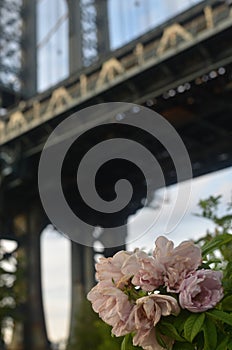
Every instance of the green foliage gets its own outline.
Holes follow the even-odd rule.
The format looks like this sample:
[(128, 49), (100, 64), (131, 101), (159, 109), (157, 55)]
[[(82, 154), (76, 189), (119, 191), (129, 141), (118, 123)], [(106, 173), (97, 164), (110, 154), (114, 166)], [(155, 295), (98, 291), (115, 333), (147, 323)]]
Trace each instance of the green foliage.
[(232, 326), (232, 313), (226, 313), (226, 312), (215, 309), (216, 310), (211, 310), (207, 312), (207, 314), (208, 316), (213, 318), (217, 320), (227, 324), (231, 326)]
[(208, 198), (204, 200), (200, 200), (198, 204), (202, 211), (202, 213), (197, 215), (209, 219), (215, 222), (218, 218), (216, 214), (220, 203), (221, 197), (221, 195), (217, 196), (218, 197), (211, 196)]
[(201, 246), (203, 257), (206, 260), (211, 261), (214, 269), (223, 271), (223, 284), (225, 296), (226, 297), (228, 293), (231, 294), (232, 286), (232, 203), (227, 203), (226, 215), (219, 215), (218, 212), (220, 207), (221, 201), (221, 196), (214, 197), (210, 196), (208, 199), (199, 201), (199, 205), (202, 211), (201, 216), (212, 221), (215, 225), (214, 232), (208, 232), (206, 236), (200, 239), (197, 243)]
[[(171, 325), (176, 327), (179, 334), (185, 338), (193, 348), (189, 347), (190, 349), (207, 350), (229, 350), (232, 343), (232, 294), (231, 296), (232, 287), (232, 212), (231, 214), (232, 207), (231, 203), (228, 204), (226, 215), (218, 215), (221, 202), (221, 196), (214, 197), (210, 196), (208, 199), (199, 201), (199, 206), (203, 212), (199, 216), (203, 217), (212, 221), (215, 225), (214, 232), (209, 232), (197, 242), (201, 246), (203, 258), (203, 262), (201, 268), (210, 268), (223, 271), (223, 279), (224, 297), (222, 301), (217, 305), (215, 309), (196, 315), (192, 314), (187, 318), (183, 319), (184, 331), (176, 325), (175, 320)], [(173, 348), (175, 350), (183, 348), (188, 350), (188, 347), (178, 340)], [(177, 319), (181, 320), (183, 309)]]
[(178, 329), (171, 323), (163, 321), (162, 321), (157, 325), (157, 329), (158, 329), (160, 333), (164, 334), (177, 341), (181, 342), (185, 342), (185, 340), (180, 334), (178, 331)]
[[(121, 345), (121, 350), (130, 350), (141, 349), (143, 348), (139, 347), (133, 346), (132, 340), (133, 342), (133, 336), (131, 334), (127, 334), (124, 338)], [(102, 350), (104, 350), (103, 348)]]
[[(227, 233), (221, 233), (223, 234), (218, 234), (214, 237), (211, 237), (210, 241), (206, 242), (202, 247), (202, 254), (204, 258), (205, 256), (206, 258), (207, 254), (212, 253), (217, 249), (221, 249), (232, 242), (232, 235)], [(220, 262), (222, 260), (216, 259), (215, 258), (215, 263), (216, 261)]]
[(226, 311), (232, 312), (232, 295), (230, 295), (226, 297), (222, 300), (221, 306), (222, 304), (222, 309)]
[(120, 350), (120, 345), (122, 341), (122, 338), (116, 338), (111, 335), (111, 327), (104, 323), (92, 309), (90, 304), (87, 300), (83, 299), (78, 313), (76, 316), (75, 334), (73, 338), (68, 345), (67, 350), (104, 350)]
[(101, 320), (98, 320), (95, 324), (100, 335), (100, 340), (99, 344), (95, 344), (95, 348), (93, 349), (102, 350), (118, 350), (120, 349), (120, 345), (122, 341), (122, 337), (120, 338), (114, 337), (111, 333), (111, 327), (106, 324)]
[(217, 344), (217, 348), (215, 349), (220, 350), (224, 350), (229, 349), (228, 347), (230, 340), (228, 336), (224, 336), (223, 334), (223, 338), (222, 336), (220, 340), (219, 340)]
[(0, 239), (0, 339), (2, 340), (4, 332), (9, 326), (13, 322), (18, 321), (22, 321), (25, 316), (25, 312), (22, 312), (26, 298), (26, 287), (25, 283), (26, 263), (25, 251), (18, 244), (15, 249), (9, 252), (3, 247)]
[(184, 342), (185, 343), (180, 342), (182, 343), (178, 342), (175, 342), (174, 347), (173, 345), (173, 350), (195, 350), (195, 346), (192, 344)]
[(205, 344), (204, 345), (204, 350), (215, 350), (217, 345), (217, 331), (215, 323), (210, 319), (211, 318), (206, 317), (203, 328)]
[(15, 252), (9, 253), (5, 250), (0, 241), (0, 338), (2, 341), (6, 320), (9, 318), (14, 318), (16, 313), (16, 304), (15, 287), (16, 277), (17, 265), (17, 261), (15, 257)]
[[(224, 297), (216, 307), (206, 312), (194, 313), (182, 309), (177, 317), (173, 316), (162, 317), (156, 326), (157, 339), (162, 346), (166, 349), (166, 345), (162, 341), (162, 336), (166, 336), (174, 340), (173, 350), (232, 350), (232, 203), (228, 204), (226, 215), (218, 215), (221, 202), (221, 196), (214, 197), (210, 196), (208, 199), (199, 201), (199, 206), (202, 213), (197, 215), (210, 220), (215, 224), (214, 232), (209, 232), (196, 243), (201, 246), (203, 261), (200, 268), (219, 270), (223, 271), (223, 281)], [(122, 345), (121, 350), (131, 350), (131, 341), (133, 336), (129, 335), (124, 338)]]
[(194, 314), (191, 314), (186, 321), (184, 325), (184, 333), (185, 339), (192, 343), (197, 334), (202, 330), (202, 327), (204, 323), (205, 318), (205, 314), (203, 313), (198, 313)]

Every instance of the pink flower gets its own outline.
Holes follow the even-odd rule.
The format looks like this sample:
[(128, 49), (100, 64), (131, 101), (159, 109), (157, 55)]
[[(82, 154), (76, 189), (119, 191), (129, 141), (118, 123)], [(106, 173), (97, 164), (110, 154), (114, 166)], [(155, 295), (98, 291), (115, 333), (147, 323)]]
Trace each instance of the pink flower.
[(163, 265), (164, 273), (164, 279), (166, 287), (169, 292), (179, 292), (181, 282), (183, 281), (188, 274), (194, 271), (198, 268), (201, 263), (202, 258), (200, 248), (196, 246), (193, 242), (189, 241), (182, 242), (180, 245), (175, 248), (173, 242), (162, 236), (156, 240), (156, 246), (153, 252), (153, 256), (159, 264)]
[(163, 274), (162, 265), (158, 264), (152, 256), (148, 256), (148, 254), (140, 250), (136, 250), (124, 263), (122, 267), (122, 271), (125, 275), (129, 275), (133, 276), (132, 281), (133, 285), (141, 287), (144, 291), (152, 291), (158, 287), (163, 284)]
[(111, 332), (117, 336), (121, 336), (131, 332), (134, 327), (133, 325), (130, 325), (129, 319), (133, 306), (129, 301), (127, 295), (125, 294), (119, 289), (115, 287), (108, 287), (106, 282), (99, 282), (87, 295), (88, 300), (91, 301), (93, 309), (95, 312), (99, 313), (99, 317), (105, 322), (113, 327)]
[(130, 256), (132, 253), (124, 251), (118, 251), (113, 257), (107, 258), (103, 257), (99, 259), (99, 262), (95, 265), (96, 269), (96, 276), (97, 280), (102, 281), (108, 281), (111, 286), (121, 280), (124, 276), (124, 275), (121, 270), (123, 265)]
[(143, 332), (138, 331), (133, 338), (133, 343), (136, 347), (137, 345), (141, 346), (144, 350), (160, 350), (171, 349), (174, 343), (174, 341), (170, 338), (166, 336), (160, 335), (160, 336), (165, 344), (166, 344), (166, 348), (164, 348), (158, 343), (156, 334), (156, 330), (154, 327), (152, 328), (146, 332), (141, 333)]
[(186, 278), (182, 283), (180, 287), (179, 301), (182, 308), (185, 308), (192, 312), (202, 312), (212, 308), (222, 299), (223, 295), (223, 289), (221, 283), (222, 275), (222, 271), (204, 270), (198, 270)]
[(154, 326), (159, 322), (161, 316), (167, 316), (171, 314), (178, 315), (180, 311), (180, 309), (176, 300), (176, 299), (170, 296), (157, 294), (153, 294), (148, 296), (137, 299), (136, 304), (133, 308), (130, 317), (134, 321), (130, 323), (134, 325), (135, 329), (134, 330), (136, 333), (133, 339), (133, 343), (136, 347), (138, 345), (142, 347), (146, 350), (159, 350), (163, 349), (158, 343), (156, 339)]
[(128, 328), (130, 324), (128, 321), (129, 316), (134, 305), (129, 300), (127, 295), (123, 291), (124, 287), (126, 287), (131, 277), (130, 273), (127, 277), (122, 271), (122, 266), (130, 256), (132, 253), (124, 251), (120, 251), (110, 258), (101, 258), (96, 265), (96, 276), (99, 281), (97, 285), (88, 293), (87, 298), (90, 301), (95, 312), (99, 313), (99, 317), (103, 319), (103, 321), (112, 326), (112, 333), (117, 336), (121, 336), (131, 332), (132, 328)]

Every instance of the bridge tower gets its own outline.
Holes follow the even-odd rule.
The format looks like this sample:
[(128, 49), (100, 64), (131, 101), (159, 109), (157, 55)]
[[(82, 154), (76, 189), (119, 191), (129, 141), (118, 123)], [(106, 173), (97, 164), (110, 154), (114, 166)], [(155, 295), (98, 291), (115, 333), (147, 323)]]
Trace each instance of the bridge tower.
[(101, 1), (93, 0), (65, 0), (67, 1), (69, 16), (69, 68), (70, 74), (75, 73), (83, 68), (89, 66), (98, 60), (104, 58), (109, 53), (110, 47), (107, 4), (108, 0), (99, 0)]
[[(98, 61), (106, 59), (110, 51), (110, 44), (108, 18), (107, 0), (67, 0), (69, 15), (69, 69), (70, 75), (79, 72), (83, 69)], [(95, 253), (93, 248), (81, 245), (72, 241), (71, 244), (71, 266), (72, 270), (71, 279), (71, 312), (70, 327), (69, 344), (72, 346), (73, 341), (75, 341), (75, 333), (77, 316), (80, 305), (83, 299), (94, 283), (94, 255)], [(125, 248), (125, 245), (115, 248), (104, 248), (104, 255), (109, 256), (115, 253), (117, 250)], [(109, 239), (113, 239), (110, 235), (110, 230), (105, 229), (101, 236), (105, 238), (105, 243), (109, 244)], [(120, 242), (125, 241), (127, 234), (124, 229), (118, 233)], [(93, 232), (85, 232), (86, 228), (79, 227), (81, 233), (93, 236)], [(101, 244), (105, 245), (103, 239)]]
[(0, 75), (1, 107), (8, 107), (16, 102), (20, 97), (20, 96), (26, 99), (36, 94), (36, 38), (36, 1), (20, 0), (1, 0), (0, 5)]
[[(30, 191), (29, 184), (27, 189), (26, 180), (19, 167), (20, 155), (20, 150), (18, 142), (2, 146), (0, 152), (0, 199), (1, 203), (0, 226), (0, 239), (16, 240), (18, 247), (17, 253), (25, 279), (19, 283), (23, 284), (19, 295), (20, 302), (17, 308), (21, 318), (14, 321), (13, 337), (10, 349), (14, 350), (41, 349), (45, 350), (49, 348), (43, 311), (40, 264), (40, 234), (43, 228), (45, 216), (41, 209), (37, 196), (25, 196), (17, 190), (17, 182), (24, 182), (24, 191)], [(8, 109), (16, 107), (37, 93), (37, 66), (36, 35), (36, 0), (0, 0), (0, 119), (4, 120)], [(10, 197), (6, 194), (11, 186)]]
[[(1, 204), (0, 215), (0, 239), (12, 239), (18, 243), (18, 254), (23, 262), (25, 295), (21, 297), (20, 312), (23, 316), (22, 320), (15, 322), (15, 326), (10, 350), (46, 350), (50, 348), (46, 330), (42, 298), (40, 259), (40, 234), (49, 222), (40, 203), (37, 185), (37, 171), (30, 171), (32, 165), (21, 160), (20, 147), (18, 139), (1, 146), (0, 155), (0, 183), (1, 189), (0, 200)], [(36, 33), (37, 23), (37, 0), (0, 0), (0, 118), (4, 119), (8, 109), (23, 105), (37, 93), (37, 37)], [(107, 8), (107, 0), (67, 0), (69, 23), (69, 74), (80, 74), (82, 69), (101, 59), (106, 58), (110, 50)], [(71, 344), (75, 327), (75, 319), (81, 300), (94, 283), (94, 252), (92, 248), (83, 246), (72, 242), (71, 250), (72, 262), (72, 298), (70, 334), (70, 342)], [(104, 253), (109, 254), (115, 252), (107, 249)], [(92, 235), (93, 231), (86, 233)], [(124, 238), (126, 233), (122, 232)], [(35, 170), (37, 166), (33, 164)]]

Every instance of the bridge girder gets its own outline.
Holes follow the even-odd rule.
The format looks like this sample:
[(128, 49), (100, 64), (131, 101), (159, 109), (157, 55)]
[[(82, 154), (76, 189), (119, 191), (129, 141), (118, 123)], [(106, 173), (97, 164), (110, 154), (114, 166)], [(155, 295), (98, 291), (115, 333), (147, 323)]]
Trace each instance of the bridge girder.
[[(177, 47), (176, 51), (165, 52), (163, 57), (153, 58), (153, 63), (149, 65), (146, 61), (150, 54), (149, 50), (144, 50), (144, 56), (141, 50), (134, 54), (134, 50), (137, 44), (141, 44), (140, 49), (152, 43), (152, 33), (147, 33), (142, 39), (142, 43), (138, 40), (119, 50), (115, 54), (117, 59), (129, 65), (133, 62), (139, 63), (136, 67), (136, 74), (128, 74), (127, 79), (120, 75), (114, 80), (107, 82), (91, 95), (82, 84), (84, 95), (83, 99), (65, 109), (66, 105), (62, 113), (57, 112), (55, 105), (50, 106), (53, 117), (30, 130), (30, 132), (24, 132), (22, 136), (8, 141), (1, 147), (6, 153), (15, 150), (15, 159), (13, 171), (4, 178), (2, 183), (5, 193), (4, 201), (9, 205), (15, 202), (16, 209), (20, 209), (22, 205), (21, 198), (29, 202), (37, 190), (37, 170), (39, 155), (47, 137), (60, 121), (71, 113), (93, 104), (116, 100), (140, 103), (154, 109), (164, 115), (176, 128), (185, 142), (192, 160), (194, 176), (198, 176), (204, 173), (228, 166), (232, 164), (232, 156), (230, 147), (231, 133), (231, 120), (230, 115), (232, 108), (230, 95), (231, 83), (228, 77), (232, 74), (231, 49), (231, 25), (221, 31), (215, 32), (214, 38), (206, 35), (192, 46), (188, 41), (182, 51)], [(83, 64), (83, 53), (77, 45), (72, 33), (74, 41), (72, 49), (72, 61), (70, 65), (71, 72), (77, 71), (77, 76), (74, 75), (65, 81), (58, 92), (64, 92), (69, 102), (69, 95), (74, 99), (79, 80), (79, 72), (88, 77), (101, 70), (101, 62), (97, 62), (94, 66), (78, 71)], [(46, 110), (51, 96), (50, 92), (46, 92), (35, 99), (23, 102), (18, 111), (19, 120), (33, 105), (33, 112), (39, 114), (39, 108)], [(73, 282), (73, 296), (82, 289), (86, 292), (92, 281), (92, 270), (85, 271), (85, 278), (82, 271), (77, 271), (74, 267), (72, 276)], [(158, 150), (157, 157), (164, 167), (167, 178), (167, 185), (176, 182), (168, 157)], [(90, 257), (92, 252), (73, 246), (73, 264), (82, 264), (86, 257)], [(217, 71), (217, 78), (206, 83), (203, 79), (213, 71)], [(178, 93), (178, 87), (187, 84), (191, 84), (191, 89), (182, 93)], [(186, 15), (180, 15), (180, 21), (183, 25), (187, 22)], [(223, 66), (226, 71), (226, 75), (220, 75), (218, 70)], [(154, 36), (162, 35), (163, 28), (159, 28)], [(200, 24), (205, 24), (205, 17), (201, 16)], [(73, 312), (75, 312), (77, 303), (73, 300)], [(196, 12), (202, 11), (202, 5), (198, 5)], [(171, 90), (175, 91), (175, 97), (170, 95)], [(191, 15), (194, 21), (195, 14), (194, 10)], [(72, 178), (71, 185), (77, 180)], [(224, 50), (219, 51), (218, 45)], [(215, 29), (211, 28), (211, 35)], [(75, 61), (78, 54), (81, 56)], [(7, 215), (7, 210), (2, 214)], [(207, 21), (211, 26), (211, 20)], [(86, 61), (83, 65), (89, 65)], [(191, 65), (194, 61), (195, 66)], [(17, 197), (18, 201), (13, 200)], [(74, 95), (70, 94), (74, 91)]]
[(90, 66), (108, 54), (110, 49), (109, 36), (108, 14), (107, 7), (107, 0), (67, 0), (69, 15), (69, 60), (70, 74), (75, 73), (86, 67)]

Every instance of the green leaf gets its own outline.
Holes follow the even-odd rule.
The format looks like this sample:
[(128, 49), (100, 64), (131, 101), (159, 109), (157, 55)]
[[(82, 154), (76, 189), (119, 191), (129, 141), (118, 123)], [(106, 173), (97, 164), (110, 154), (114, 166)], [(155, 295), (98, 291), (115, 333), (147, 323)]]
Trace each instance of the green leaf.
[(231, 338), (227, 345), (227, 349), (230, 350), (232, 350), (232, 345)]
[(126, 336), (125, 336), (122, 342), (121, 346), (121, 350), (126, 350), (127, 348), (127, 343), (126, 345), (127, 341)]
[(202, 210), (203, 211), (202, 216), (209, 219), (214, 220), (215, 216), (215, 214), (214, 214), (217, 210), (222, 196), (220, 195), (218, 196), (211, 196), (208, 198), (204, 200), (200, 200), (198, 204)]
[(228, 337), (224, 337), (224, 338), (217, 346), (217, 350), (226, 350), (227, 348), (228, 342), (229, 344), (229, 339)]
[(232, 242), (232, 234), (226, 233), (215, 236), (212, 240), (211, 240), (204, 245), (203, 246), (201, 249), (202, 249), (202, 255), (206, 255), (212, 251), (216, 249), (218, 249), (223, 245), (228, 244), (226, 243)]
[(165, 349), (167, 349), (166, 343), (165, 342), (163, 338), (162, 339), (162, 334), (160, 332), (156, 330), (156, 338), (158, 342), (159, 345)]
[(121, 350), (129, 350), (142, 349), (142, 348), (135, 346), (133, 346), (132, 339), (133, 341), (133, 337), (132, 334), (127, 334), (124, 338), (121, 345)]
[(228, 311), (232, 311), (232, 295), (225, 297), (222, 301), (221, 303), (222, 307), (223, 310)]
[(194, 345), (189, 343), (175, 342), (174, 347), (173, 345), (173, 350), (194, 350), (195, 348), (195, 346)]
[(191, 314), (189, 311), (185, 310), (181, 310), (180, 314), (176, 317), (172, 316), (172, 321), (171, 321), (177, 330), (179, 334), (182, 334), (184, 329), (184, 325), (187, 319)]
[(196, 314), (192, 314), (186, 321), (184, 327), (184, 335), (186, 339), (187, 340), (191, 342), (192, 342), (195, 337), (202, 329), (203, 324), (205, 319), (205, 314), (203, 313), (198, 313)]
[(130, 346), (131, 342), (131, 335), (129, 334), (127, 334), (124, 338), (121, 345), (121, 350), (128, 350)]
[(210, 310), (212, 311), (208, 311), (206, 314), (213, 317), (214, 318), (230, 325), (231, 327), (232, 325), (232, 314), (228, 313), (218, 310)]
[(158, 328), (161, 333), (170, 337), (171, 338), (180, 342), (185, 342), (185, 339), (180, 336), (177, 330), (174, 326), (173, 324), (167, 322), (163, 322), (159, 324), (158, 323)]
[(204, 350), (212, 350), (216, 349), (217, 343), (217, 332), (216, 327), (214, 322), (207, 317), (206, 316), (205, 321), (203, 327), (204, 337), (205, 343)]

